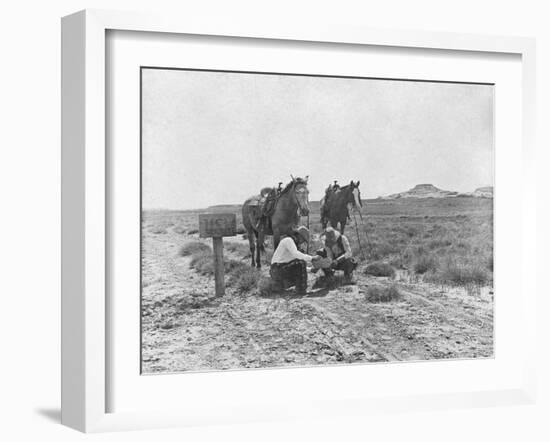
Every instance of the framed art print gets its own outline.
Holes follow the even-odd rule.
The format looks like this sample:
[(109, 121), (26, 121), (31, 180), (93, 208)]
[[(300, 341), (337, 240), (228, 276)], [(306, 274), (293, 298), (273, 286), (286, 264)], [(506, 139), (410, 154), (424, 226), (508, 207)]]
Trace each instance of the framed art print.
[(135, 14), (87, 11), (63, 19), (63, 423), (84, 431), (249, 421), (441, 407), (530, 402), (534, 383), (531, 342), (536, 289), (522, 271), (534, 255), (532, 197), (509, 176), (521, 176), (528, 183), (532, 152), (533, 47), (530, 39), (333, 28), (329, 33), (312, 28), (257, 28), (235, 23), (223, 26)]

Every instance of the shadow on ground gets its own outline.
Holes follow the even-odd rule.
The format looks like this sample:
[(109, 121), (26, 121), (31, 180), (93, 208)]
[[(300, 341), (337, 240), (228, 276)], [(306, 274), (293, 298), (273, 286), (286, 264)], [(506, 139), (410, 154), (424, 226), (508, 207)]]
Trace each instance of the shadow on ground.
[(262, 298), (269, 299), (293, 299), (316, 298), (325, 297), (329, 292), (329, 288), (316, 288), (318, 289), (309, 290), (304, 294), (300, 295), (296, 293), (294, 289), (290, 289), (280, 292), (258, 295)]
[(35, 409), (35, 413), (50, 421), (54, 423), (61, 423), (61, 410), (58, 408), (37, 408), (39, 409)]

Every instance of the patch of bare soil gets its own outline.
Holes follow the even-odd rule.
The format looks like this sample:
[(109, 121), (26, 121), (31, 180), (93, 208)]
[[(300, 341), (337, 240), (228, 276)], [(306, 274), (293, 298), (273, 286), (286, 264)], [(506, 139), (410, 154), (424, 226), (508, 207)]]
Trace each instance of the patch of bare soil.
[[(180, 256), (177, 251), (187, 240), (197, 240), (197, 235), (183, 235), (168, 227), (164, 233), (147, 232), (143, 239), (142, 324), (142, 368), (144, 373), (175, 372), (193, 370), (214, 370), (365, 362), (404, 361), (450, 358), (477, 358), (493, 356), (493, 308), (492, 290), (486, 288), (470, 291), (409, 281), (399, 277), (395, 280), (371, 277), (357, 272), (356, 284), (311, 290), (305, 297), (296, 297), (290, 292), (281, 296), (261, 297), (254, 293), (242, 295), (228, 287), (223, 298), (215, 298), (213, 279), (200, 275), (189, 267), (189, 258)], [(383, 286), (396, 284), (401, 294), (400, 299), (385, 303), (368, 303), (366, 295), (369, 285)], [(309, 288), (313, 286), (318, 276), (310, 274)], [(226, 250), (226, 255), (234, 259), (244, 259)], [(267, 275), (269, 269), (265, 266), (261, 271)], [(228, 241), (243, 241), (234, 237)]]

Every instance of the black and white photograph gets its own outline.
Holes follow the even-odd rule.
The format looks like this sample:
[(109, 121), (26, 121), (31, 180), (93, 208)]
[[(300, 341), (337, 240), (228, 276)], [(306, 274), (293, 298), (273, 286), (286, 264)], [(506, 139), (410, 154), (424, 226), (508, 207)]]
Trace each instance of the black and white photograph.
[(2, 74), (2, 216), (3, 291), (0, 440), (75, 442), (93, 438), (107, 442), (191, 441), (260, 442), (381, 440), (385, 442), (548, 441), (550, 406), (549, 298), (546, 287), (550, 215), (550, 132), (544, 125), (550, 118), (550, 33), (546, 2), (466, 1), (450, 4), (430, 0), (389, 2), (281, 0), (272, 6), (249, 0), (193, 2), (26, 0), (5, 3), (0, 16), (5, 67)]
[(141, 274), (142, 374), (154, 373), (451, 359), (489, 358), (493, 357), (493, 116), (494, 85), (275, 73), (141, 68)]

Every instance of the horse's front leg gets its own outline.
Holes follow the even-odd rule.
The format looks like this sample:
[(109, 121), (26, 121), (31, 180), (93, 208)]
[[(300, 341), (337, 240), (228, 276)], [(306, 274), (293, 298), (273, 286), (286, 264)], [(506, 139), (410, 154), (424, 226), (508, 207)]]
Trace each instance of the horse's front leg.
[(254, 231), (248, 231), (248, 236), (249, 246), (251, 258), (251, 266), (255, 268), (255, 240), (254, 238), (256, 234)]

